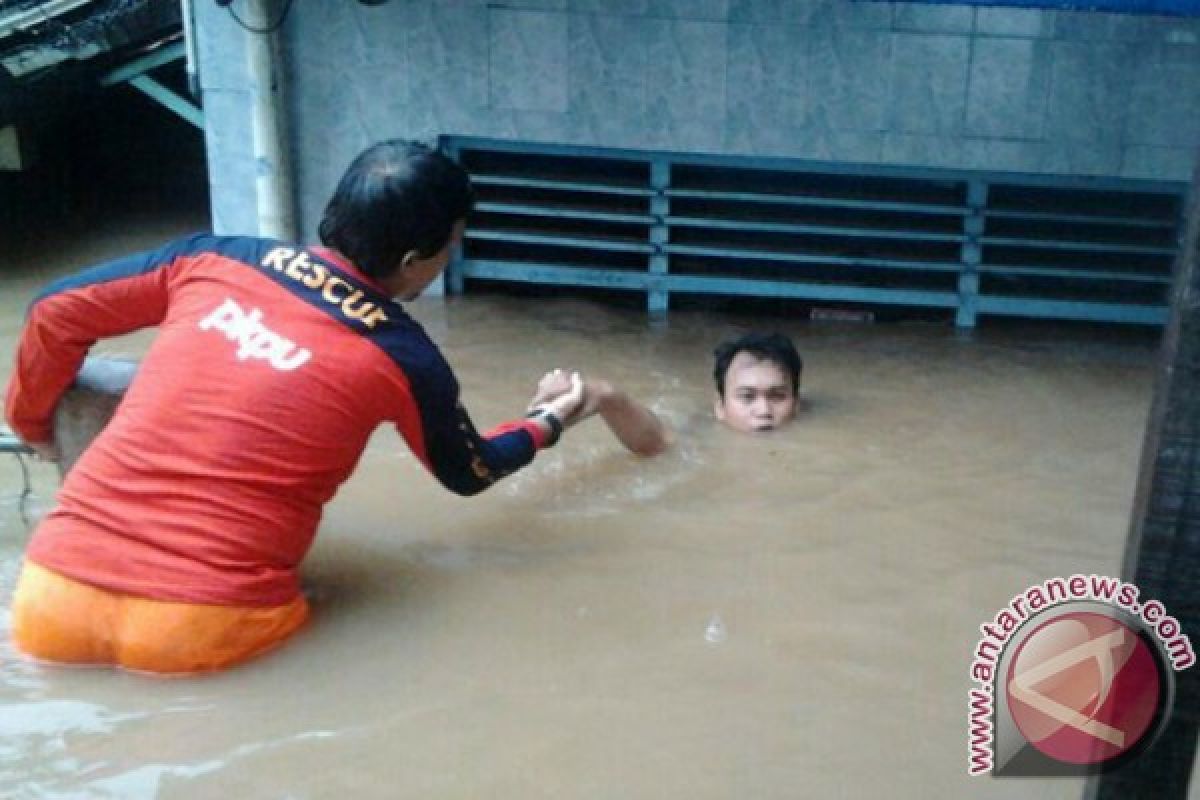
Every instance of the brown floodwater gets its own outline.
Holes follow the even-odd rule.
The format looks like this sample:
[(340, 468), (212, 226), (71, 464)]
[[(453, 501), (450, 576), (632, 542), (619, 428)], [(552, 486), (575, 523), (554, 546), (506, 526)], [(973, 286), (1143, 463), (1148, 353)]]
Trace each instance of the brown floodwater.
[[(4, 798), (773, 798), (1078, 798), (1081, 779), (995, 781), (967, 777), (966, 710), (969, 662), (982, 624), (1018, 592), (1049, 577), (1078, 572), (1118, 575), (1150, 394), (1157, 343), (1146, 333), (1062, 325), (988, 325), (968, 339), (939, 323), (820, 324), (688, 310), (655, 327), (640, 313), (582, 301), (472, 296), (419, 301), (412, 307), (456, 368), (476, 424), (487, 427), (519, 414), (543, 369), (574, 366), (616, 382), (667, 419), (675, 441), (667, 454), (647, 461), (625, 453), (597, 419), (588, 421), (526, 469), (477, 499), (461, 499), (440, 489), (390, 429), (374, 436), (357, 472), (329, 507), (304, 573), (315, 607), (315, 621), (290, 645), (248, 666), (206, 678), (160, 680), (108, 671), (45, 667), (24, 660), (7, 644), (8, 601), (29, 530), (18, 505), (22, 479), (15, 458), (0, 456), (0, 792)], [(721, 337), (762, 323), (793, 333), (805, 359), (805, 414), (787, 431), (757, 439), (720, 429), (711, 418), (710, 349)], [(7, 255), (0, 271), (0, 373), (7, 377), (23, 308), (38, 287), (54, 275), (183, 232), (187, 221), (149, 219)], [(23, 509), (36, 517), (52, 503), (57, 474), (46, 464), (30, 465), (34, 493)], [(103, 348), (137, 355), (149, 338), (139, 334)]]

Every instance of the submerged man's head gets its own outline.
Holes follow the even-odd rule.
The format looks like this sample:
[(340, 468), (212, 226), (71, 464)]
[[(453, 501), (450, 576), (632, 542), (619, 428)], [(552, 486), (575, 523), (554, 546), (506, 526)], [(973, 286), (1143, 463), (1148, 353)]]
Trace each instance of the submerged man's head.
[(716, 386), (714, 412), (719, 420), (735, 430), (750, 432), (774, 430), (789, 422), (796, 414), (802, 361), (791, 340), (780, 334), (749, 333), (737, 339), (724, 342), (715, 349), (714, 379)]
[(359, 155), (345, 172), (327, 206), (318, 228), (321, 242), (339, 252), (372, 279), (403, 299), (413, 299), (441, 274), (449, 260), (451, 250), (462, 237), (465, 220), (475, 200), (467, 172), (443, 154), (415, 141), (391, 140), (375, 144)]

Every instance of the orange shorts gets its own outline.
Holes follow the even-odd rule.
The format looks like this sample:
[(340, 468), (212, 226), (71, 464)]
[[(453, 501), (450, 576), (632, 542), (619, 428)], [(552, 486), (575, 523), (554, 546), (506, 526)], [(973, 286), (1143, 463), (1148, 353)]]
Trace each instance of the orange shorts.
[(179, 674), (216, 670), (244, 662), (281, 644), (304, 624), (310, 609), (302, 596), (283, 606), (243, 607), (160, 601), (112, 592), (75, 581), (27, 560), (17, 583), (12, 606), (12, 639), (19, 650), (36, 658), (59, 663), (115, 666), (154, 673)]

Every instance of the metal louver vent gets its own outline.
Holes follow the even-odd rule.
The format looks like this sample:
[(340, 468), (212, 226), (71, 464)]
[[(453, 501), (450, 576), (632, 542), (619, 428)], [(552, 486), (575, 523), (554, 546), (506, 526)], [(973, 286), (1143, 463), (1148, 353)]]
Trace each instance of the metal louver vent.
[(445, 146), (471, 173), (479, 198), (463, 255), (449, 270), (449, 290), (461, 292), (469, 279), (644, 291), (650, 311), (666, 311), (670, 294), (710, 294), (800, 298), (823, 303), (884, 304), (948, 309), (963, 327), (985, 314), (1161, 324), (1164, 320), (1186, 184), (1177, 184), (838, 164), (565, 147), (451, 138)]

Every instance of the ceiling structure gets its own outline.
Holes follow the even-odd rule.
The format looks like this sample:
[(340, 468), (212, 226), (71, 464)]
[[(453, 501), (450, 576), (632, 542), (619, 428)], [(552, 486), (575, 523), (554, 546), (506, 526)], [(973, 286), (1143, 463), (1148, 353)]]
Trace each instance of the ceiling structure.
[(105, 87), (126, 81), (198, 125), (200, 111), (182, 95), (178, 69), (165, 78), (175, 86), (160, 83), (146, 73), (183, 59), (181, 3), (173, 0), (0, 0), (0, 129), (10, 126), (22, 127), (60, 116), (84, 97), (103, 91)]

